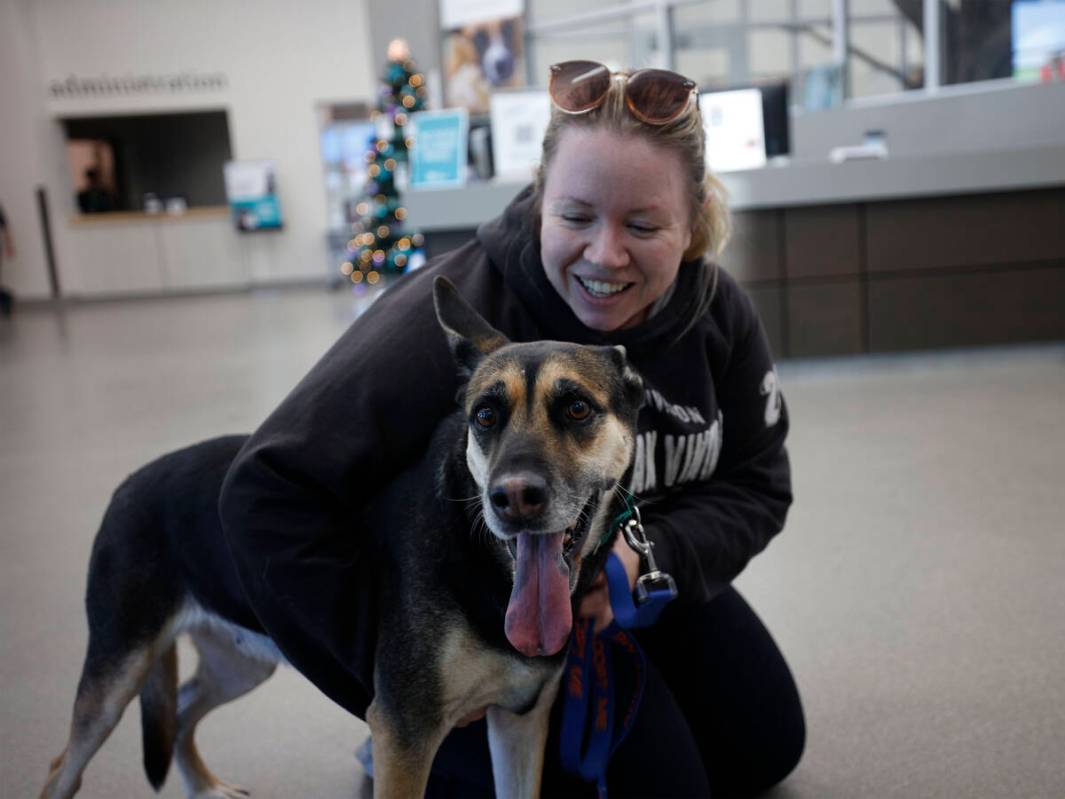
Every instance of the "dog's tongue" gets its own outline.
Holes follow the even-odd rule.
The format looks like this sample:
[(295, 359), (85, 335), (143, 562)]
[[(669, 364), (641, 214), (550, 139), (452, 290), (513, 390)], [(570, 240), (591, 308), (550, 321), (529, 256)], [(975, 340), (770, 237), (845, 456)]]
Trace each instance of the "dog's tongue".
[(508, 639), (515, 648), (526, 656), (543, 656), (555, 654), (566, 645), (572, 626), (572, 615), (569, 580), (569, 569), (562, 555), (564, 532), (555, 534), (519, 534), (517, 546), (517, 564), (513, 588), (505, 619), (505, 631)]

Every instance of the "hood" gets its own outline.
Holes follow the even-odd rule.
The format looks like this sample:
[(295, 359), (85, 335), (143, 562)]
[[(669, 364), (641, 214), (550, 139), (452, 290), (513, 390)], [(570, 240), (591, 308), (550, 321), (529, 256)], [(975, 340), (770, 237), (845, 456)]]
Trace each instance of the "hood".
[(696, 295), (700, 261), (689, 261), (682, 264), (672, 295), (664, 308), (644, 322), (626, 330), (605, 333), (588, 328), (581, 323), (547, 279), (541, 262), (538, 232), (534, 228), (533, 188), (530, 184), (520, 192), (501, 215), (482, 224), (477, 231), (477, 238), (487, 254), (492, 267), (501, 273), (505, 283), (521, 300), (524, 307), (537, 323), (541, 337), (584, 344), (603, 345), (621, 344), (635, 350), (669, 346), (678, 339), (699, 299)]

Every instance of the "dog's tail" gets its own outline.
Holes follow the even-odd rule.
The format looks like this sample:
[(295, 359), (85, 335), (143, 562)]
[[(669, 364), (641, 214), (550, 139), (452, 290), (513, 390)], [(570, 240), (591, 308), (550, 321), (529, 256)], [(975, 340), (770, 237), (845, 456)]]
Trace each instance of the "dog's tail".
[(140, 694), (142, 729), (143, 761), (148, 780), (157, 792), (165, 781), (172, 757), (177, 729), (177, 684), (178, 674), (176, 645), (172, 643), (152, 666)]

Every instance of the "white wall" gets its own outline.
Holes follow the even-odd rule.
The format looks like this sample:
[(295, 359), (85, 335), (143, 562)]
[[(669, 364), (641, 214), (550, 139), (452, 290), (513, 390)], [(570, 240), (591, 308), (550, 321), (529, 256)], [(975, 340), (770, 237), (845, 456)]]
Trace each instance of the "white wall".
[(0, 277), (5, 285), (13, 287), (20, 296), (48, 296), (49, 286), (35, 198), (35, 186), (46, 182), (49, 173), (44, 167), (40, 144), (47, 128), (43, 108), (43, 95), (39, 88), (38, 58), (30, 11), (30, 0), (0, 0), (0, 93), (0, 202), (4, 207), (16, 249), (14, 260), (4, 260)]
[[(370, 100), (377, 89), (367, 21), (367, 0), (315, 0), (298, 4), (282, 0), (66, 0), (0, 0), (0, 136), (0, 197), (11, 217), (20, 253), (3, 278), (22, 296), (47, 295), (47, 282), (33, 197), (35, 184), (48, 186), (54, 237), (64, 291), (76, 292), (89, 279), (68, 220), (75, 207), (57, 117), (224, 108), (228, 114), (234, 159), (274, 158), (285, 231), (244, 237), (253, 281), (323, 277), (330, 273), (325, 240), (326, 211), (315, 108), (319, 101)], [(73, 76), (87, 78), (186, 73), (224, 73), (228, 82), (223, 90), (197, 93), (69, 98), (50, 97), (48, 84)]]

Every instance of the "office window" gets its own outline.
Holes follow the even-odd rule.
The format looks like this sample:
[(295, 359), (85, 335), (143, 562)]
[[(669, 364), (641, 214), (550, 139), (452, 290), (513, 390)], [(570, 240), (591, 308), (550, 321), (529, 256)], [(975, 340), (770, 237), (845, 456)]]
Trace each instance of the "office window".
[(912, 39), (908, 37), (911, 26), (897, 19), (886, 18), (869, 22), (851, 22), (848, 67), (848, 77), (851, 97), (860, 97), (888, 94), (923, 87), (923, 76), (919, 67), (914, 67), (922, 61), (920, 45), (915, 49), (908, 45)]
[[(741, 85), (753, 82), (784, 79), (794, 81), (793, 103), (819, 109), (828, 97), (839, 103), (845, 95), (856, 97), (902, 91), (920, 86), (923, 75), (913, 69), (922, 62), (921, 45), (913, 40), (917, 32), (892, 0), (849, 0), (847, 23), (852, 38), (843, 72), (835, 62), (833, 3), (829, 0), (710, 0), (673, 9), (675, 60), (678, 70), (706, 85)], [(826, 94), (825, 85), (836, 87)]]
[(1011, 7), (1010, 27), (1012, 48), (1012, 77), (1022, 80), (1065, 80), (1065, 0), (1049, 0), (1042, 2), (1014, 2)]
[(654, 65), (656, 45), (656, 29), (651, 15), (638, 16), (597, 23), (593, 26), (551, 30), (535, 36), (530, 43), (529, 52), (531, 74), (530, 85), (546, 88), (548, 77), (548, 68), (551, 64), (574, 59), (599, 61), (613, 68), (645, 67)]
[(756, 22), (775, 22), (788, 19), (792, 16), (792, 0), (760, 0), (759, 2), (749, 3), (747, 11), (749, 21)]
[(573, 0), (527, 0), (527, 20), (533, 25), (552, 22), (572, 17), (576, 15), (605, 8), (617, 7), (619, 0), (582, 0), (578, 3), (574, 3)]
[(773, 28), (751, 30), (748, 36), (748, 48), (751, 79), (755, 81), (790, 77), (793, 69), (792, 37), (787, 31)]
[[(666, 0), (672, 23), (669, 52), (660, 52), (656, 41), (659, 21), (655, 14), (631, 14), (624, 2), (595, 0), (576, 9), (566, 0), (529, 0), (532, 82), (541, 86), (546, 65), (567, 58), (591, 57), (613, 65), (638, 67), (669, 63), (704, 86), (727, 87), (768, 80), (791, 79), (793, 105), (813, 110), (848, 99), (884, 95), (935, 86), (1014, 77), (1023, 80), (1065, 80), (1065, 0), (846, 0), (846, 19), (836, 20), (834, 0)], [(925, 48), (926, 13), (935, 10), (939, 48)], [(842, 31), (846, 45), (844, 64), (837, 63), (835, 38)], [(933, 69), (925, 69), (926, 49), (937, 53)], [(595, 12), (605, 12), (609, 18), (595, 18)]]
[(189, 207), (225, 205), (226, 199), (222, 167), (232, 157), (226, 111), (204, 111), (113, 117), (89, 117), (64, 120), (72, 185), (78, 197), (76, 202), (83, 212), (140, 211), (155, 201), (175, 200)]
[(727, 86), (748, 81), (748, 43), (741, 26), (741, 0), (711, 0), (700, 4), (676, 7), (673, 11), (674, 49), (674, 62), (676, 70), (705, 86)]

